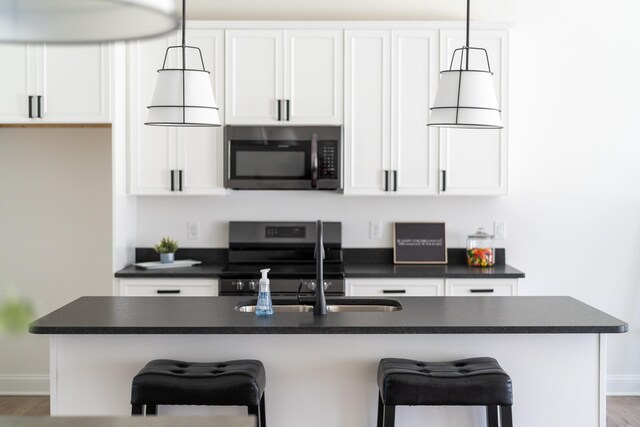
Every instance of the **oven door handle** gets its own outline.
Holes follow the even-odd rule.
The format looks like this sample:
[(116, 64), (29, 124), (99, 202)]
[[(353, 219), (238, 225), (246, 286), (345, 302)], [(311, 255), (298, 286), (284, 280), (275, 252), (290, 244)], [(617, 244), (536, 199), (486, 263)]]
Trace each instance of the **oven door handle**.
[(311, 188), (317, 189), (318, 185), (318, 138), (317, 133), (313, 133), (311, 141)]

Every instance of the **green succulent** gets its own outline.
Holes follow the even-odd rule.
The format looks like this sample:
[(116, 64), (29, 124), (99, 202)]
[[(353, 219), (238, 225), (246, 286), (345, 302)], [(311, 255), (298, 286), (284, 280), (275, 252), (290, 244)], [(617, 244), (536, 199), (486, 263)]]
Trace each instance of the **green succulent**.
[(163, 237), (159, 244), (154, 245), (154, 250), (158, 253), (162, 254), (163, 253), (175, 253), (179, 247), (178, 242), (174, 240), (169, 237)]

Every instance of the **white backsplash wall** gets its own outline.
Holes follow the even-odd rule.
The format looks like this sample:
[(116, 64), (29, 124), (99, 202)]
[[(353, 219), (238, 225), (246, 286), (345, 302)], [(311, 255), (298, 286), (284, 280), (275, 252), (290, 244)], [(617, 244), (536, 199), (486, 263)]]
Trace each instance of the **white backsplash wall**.
[[(343, 225), (343, 247), (392, 247), (392, 223), (396, 221), (419, 221), (446, 222), (447, 232), (447, 246), (452, 247), (463, 247), (466, 243), (466, 236), (475, 232), (479, 226), (483, 226), (489, 231), (493, 231), (493, 213), (498, 212), (505, 199), (497, 198), (449, 198), (445, 199), (407, 197), (354, 197), (325, 192), (255, 191), (236, 191), (226, 196), (216, 197), (181, 197), (172, 199), (160, 197), (141, 197), (138, 201), (138, 246), (150, 247), (163, 236), (168, 235), (178, 240), (183, 247), (228, 247), (228, 221), (314, 221), (318, 219), (325, 221), (340, 221)], [(369, 221), (382, 222), (382, 239), (369, 239)], [(200, 221), (201, 239), (188, 239), (188, 222)], [(507, 223), (507, 233), (517, 233), (517, 229), (511, 230)], [(498, 246), (503, 246), (504, 241), (496, 241)]]

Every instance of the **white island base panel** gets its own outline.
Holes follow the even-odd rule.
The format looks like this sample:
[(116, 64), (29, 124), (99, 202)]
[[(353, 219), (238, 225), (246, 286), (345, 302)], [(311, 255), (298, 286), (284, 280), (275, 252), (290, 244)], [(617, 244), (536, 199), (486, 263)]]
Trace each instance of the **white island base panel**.
[[(604, 365), (605, 335), (592, 334), (454, 335), (57, 335), (51, 336), (51, 415), (130, 415), (130, 390), (132, 377), (151, 359), (164, 358), (199, 362), (257, 358), (265, 364), (267, 378), (266, 409), (268, 425), (279, 427), (371, 427), (376, 425), (377, 403), (377, 366), (381, 358), (392, 357), (439, 361), (481, 356), (495, 357), (512, 378), (514, 394), (514, 425), (521, 427), (605, 427)], [(483, 407), (419, 407), (397, 407), (396, 415), (397, 427), (486, 426)], [(159, 414), (185, 415), (192, 414), (246, 414), (246, 408), (229, 407), (159, 406)]]

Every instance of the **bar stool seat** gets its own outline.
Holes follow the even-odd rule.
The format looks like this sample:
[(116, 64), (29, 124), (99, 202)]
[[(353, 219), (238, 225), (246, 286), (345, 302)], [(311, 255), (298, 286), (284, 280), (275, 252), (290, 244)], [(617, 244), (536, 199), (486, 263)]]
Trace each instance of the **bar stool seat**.
[(431, 405), (436, 406), (486, 406), (488, 425), (497, 427), (498, 407), (500, 408), (503, 427), (511, 426), (512, 386), (511, 378), (501, 367), (495, 359), (487, 357), (474, 358), (444, 362), (425, 362), (406, 359), (389, 358), (381, 360), (378, 369), (379, 400), (378, 419), (378, 427), (390, 427), (394, 425), (395, 406)]
[(159, 359), (151, 361), (133, 378), (131, 393), (132, 415), (142, 415), (145, 407), (147, 415), (157, 414), (157, 405), (202, 405), (247, 406), (249, 413), (258, 416), (260, 427), (265, 427), (264, 393), (266, 382), (265, 368), (259, 360), (237, 360), (213, 363), (197, 363), (174, 360)]

